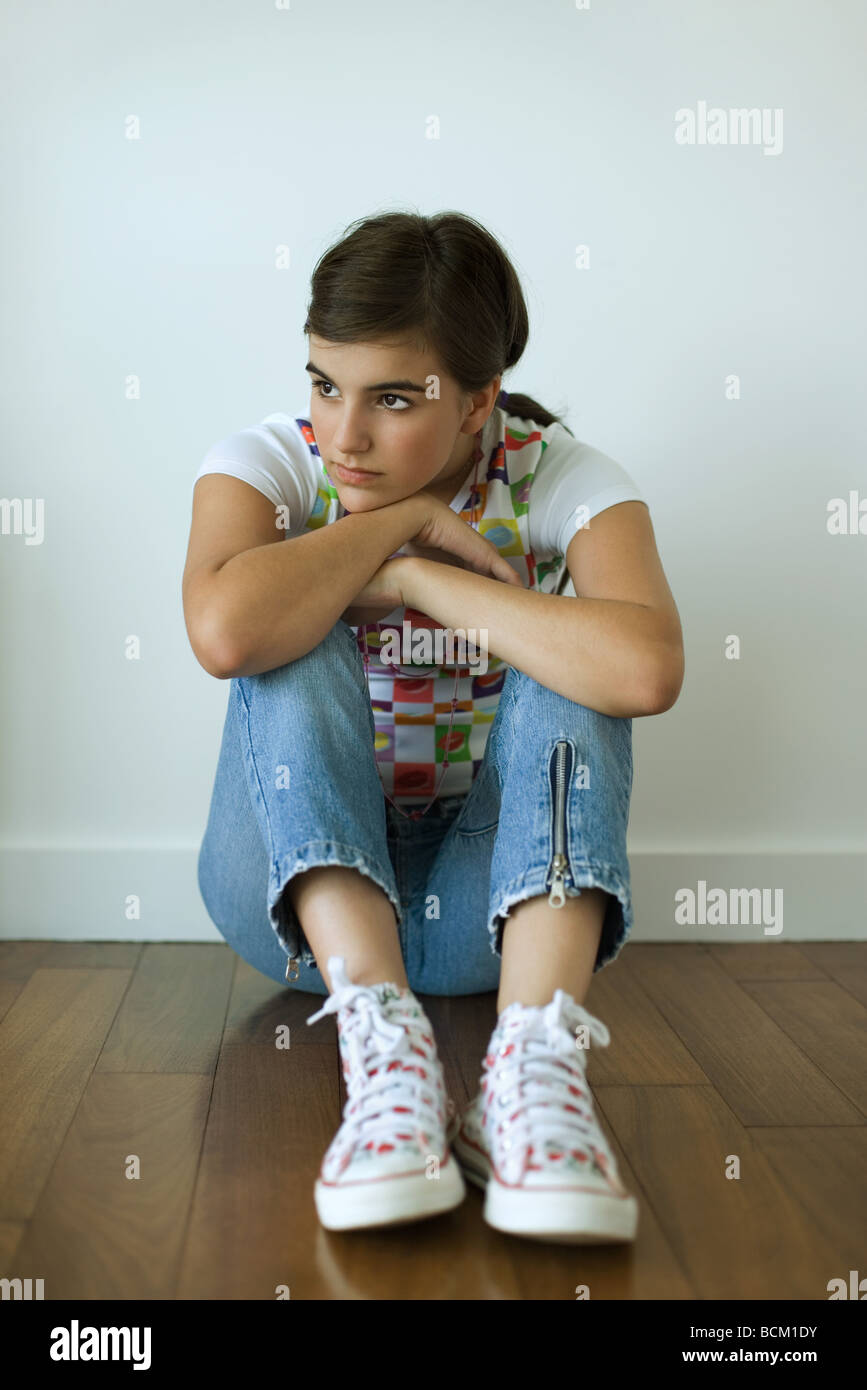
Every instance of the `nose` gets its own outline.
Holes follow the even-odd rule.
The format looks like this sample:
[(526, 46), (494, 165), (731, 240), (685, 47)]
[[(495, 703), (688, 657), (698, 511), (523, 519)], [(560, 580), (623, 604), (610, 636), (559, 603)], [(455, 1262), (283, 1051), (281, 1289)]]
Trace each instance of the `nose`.
[(367, 431), (362, 422), (360, 409), (344, 406), (340, 414), (340, 419), (333, 438), (334, 447), (344, 455), (346, 461), (366, 452), (369, 446)]

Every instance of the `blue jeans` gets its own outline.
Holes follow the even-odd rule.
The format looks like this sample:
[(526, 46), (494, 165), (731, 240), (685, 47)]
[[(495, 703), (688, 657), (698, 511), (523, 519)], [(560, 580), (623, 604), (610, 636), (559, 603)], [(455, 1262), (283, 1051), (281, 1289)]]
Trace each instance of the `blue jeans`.
[(378, 884), (393, 904), (409, 986), (418, 994), (459, 995), (487, 992), (498, 988), (503, 930), (510, 906), (544, 893), (555, 907), (585, 887), (599, 887), (609, 895), (594, 972), (615, 959), (632, 930), (632, 907), (626, 836), (633, 772), (630, 719), (610, 717), (570, 700), (510, 667), (476, 778), (467, 794), (437, 800), (417, 822), (403, 817), (385, 798), (374, 758), (374, 719), (361, 655), (351, 627), (340, 619), (318, 645), (291, 663), (258, 675), (232, 679), (208, 822), (198, 861), (198, 884), (209, 916), (232, 948), (260, 972), (297, 989), (324, 996), (329, 992), (284, 887), (296, 874), (320, 865), (352, 866)]

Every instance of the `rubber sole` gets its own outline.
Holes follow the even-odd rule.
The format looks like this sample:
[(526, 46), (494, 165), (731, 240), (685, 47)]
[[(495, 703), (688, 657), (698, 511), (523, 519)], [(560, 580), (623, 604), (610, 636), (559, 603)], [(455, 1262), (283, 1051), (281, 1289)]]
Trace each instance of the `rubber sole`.
[(328, 1230), (349, 1230), (402, 1225), (440, 1215), (459, 1206), (466, 1196), (466, 1188), (460, 1168), (452, 1155), (442, 1167), (438, 1178), (429, 1178), (422, 1172), (359, 1183), (328, 1185), (317, 1179), (314, 1189), (314, 1199), (320, 1223)]
[(469, 1150), (457, 1136), (452, 1147), (466, 1179), (485, 1192), (484, 1219), (490, 1226), (504, 1233), (562, 1244), (602, 1244), (631, 1242), (636, 1238), (638, 1222), (638, 1201), (632, 1196), (619, 1198), (602, 1194), (581, 1194), (574, 1191), (541, 1191), (507, 1188), (492, 1176), (489, 1162), (474, 1146)]

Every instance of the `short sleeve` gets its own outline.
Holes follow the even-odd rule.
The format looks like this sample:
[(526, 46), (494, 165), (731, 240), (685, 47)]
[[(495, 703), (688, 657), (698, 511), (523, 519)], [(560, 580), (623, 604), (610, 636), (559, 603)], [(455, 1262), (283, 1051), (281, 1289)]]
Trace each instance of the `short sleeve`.
[(634, 500), (646, 503), (646, 499), (623, 467), (605, 454), (577, 440), (558, 422), (546, 430), (547, 446), (536, 467), (530, 491), (529, 518), (529, 539), (534, 552), (538, 557), (564, 556), (575, 533), (594, 516), (620, 502)]
[(274, 504), (286, 506), (286, 537), (301, 534), (315, 506), (318, 486), (316, 465), (295, 418), (283, 413), (268, 415), (261, 423), (229, 435), (212, 445), (205, 455), (193, 480), (193, 488), (200, 477), (210, 473), (221, 473), (236, 477), (257, 489)]

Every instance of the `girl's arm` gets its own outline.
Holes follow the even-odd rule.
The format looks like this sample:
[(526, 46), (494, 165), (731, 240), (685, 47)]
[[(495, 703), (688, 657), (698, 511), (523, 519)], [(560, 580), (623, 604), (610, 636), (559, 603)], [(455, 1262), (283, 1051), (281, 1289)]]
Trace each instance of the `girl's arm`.
[(247, 483), (231, 476), (211, 473), (199, 479), (194, 488), (192, 524), (182, 587), (185, 620), (192, 649), (205, 671), (221, 679), (258, 674), (286, 664), (309, 652), (325, 635), (373, 572), (418, 529), (418, 510), (412, 497), (372, 512), (348, 515), (335, 523), (289, 539), (277, 525), (278, 513), (273, 503)]
[(476, 644), (569, 699), (613, 717), (637, 717), (663, 712), (676, 702), (683, 681), (684, 661), (681, 622), (657, 552), (649, 511), (644, 502), (630, 501), (607, 508), (574, 535), (565, 556), (578, 598), (518, 589), (490, 578), (425, 559), (406, 558), (397, 572), (402, 602), (428, 615), (443, 627), (477, 631)]
[[(192, 523), (182, 586), (184, 615), (191, 646), (202, 667), (219, 679), (257, 675), (293, 661), (309, 652), (357, 604), (381, 609), (384, 596), (376, 576), (386, 565), (399, 566), (402, 561), (386, 559), (412, 541), (454, 554), (480, 572), (519, 585), (519, 579), (491, 542), (477, 533), (444, 503), (423, 491), (369, 511), (350, 514), (332, 523), (288, 539), (277, 524), (281, 512), (259, 490), (233, 476), (216, 473), (202, 476), (194, 486)], [(394, 605), (383, 608), (384, 617)], [(374, 621), (350, 617), (349, 621)]]

